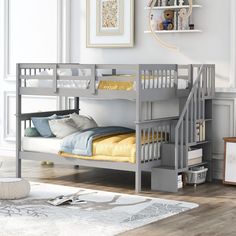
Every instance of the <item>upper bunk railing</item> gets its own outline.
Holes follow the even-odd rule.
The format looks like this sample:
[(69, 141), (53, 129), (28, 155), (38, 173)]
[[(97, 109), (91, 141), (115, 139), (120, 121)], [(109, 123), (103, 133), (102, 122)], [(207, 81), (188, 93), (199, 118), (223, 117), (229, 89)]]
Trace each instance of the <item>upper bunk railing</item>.
[[(163, 100), (174, 97), (178, 95), (176, 91), (180, 92), (184, 91), (188, 93), (192, 83), (192, 78), (189, 71), (190, 66), (180, 66), (173, 64), (168, 64), (164, 65), (158, 64), (131, 65), (91, 64), (53, 64), (27, 63), (17, 65), (19, 85), (18, 89), (20, 95), (38, 95), (71, 96), (112, 99), (114, 98), (135, 100), (138, 96), (140, 101), (148, 101)], [(178, 75), (178, 71), (185, 70), (186, 76)], [(180, 85), (184, 83), (184, 87)]]
[[(74, 92), (79, 92), (83, 95), (87, 93), (94, 94), (95, 92), (94, 78), (95, 76), (95, 65), (79, 64), (54, 64), (28, 63), (26, 64), (18, 64), (17, 67), (18, 72), (19, 86), (20, 94), (25, 95), (33, 95), (31, 94), (40, 95), (59, 95), (59, 89), (61, 94), (69, 95)], [(68, 85), (70, 85), (70, 91), (68, 91)]]
[(181, 169), (186, 168), (188, 164), (187, 161), (188, 151), (189, 145), (195, 144), (199, 141), (197, 137), (197, 131), (196, 127), (197, 123), (204, 122), (205, 118), (205, 100), (214, 98), (215, 91), (215, 65), (193, 65), (193, 72), (196, 72), (197, 75), (192, 88), (181, 114), (179, 119), (175, 128), (175, 169)]

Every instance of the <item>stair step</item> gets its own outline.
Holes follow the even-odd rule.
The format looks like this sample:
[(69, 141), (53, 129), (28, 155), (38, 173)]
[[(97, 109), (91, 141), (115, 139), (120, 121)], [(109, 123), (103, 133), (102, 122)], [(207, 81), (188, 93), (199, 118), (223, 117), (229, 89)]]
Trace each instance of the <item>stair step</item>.
[(189, 165), (188, 168), (191, 168), (203, 165), (208, 165), (208, 162), (201, 162), (201, 163), (193, 165)]
[[(157, 168), (168, 170), (175, 170), (175, 168), (171, 166), (160, 166)], [(188, 170), (188, 167), (184, 168), (182, 168), (176, 169), (176, 172), (180, 173), (184, 172)]]
[(197, 146), (198, 145), (210, 143), (210, 141), (208, 140), (204, 141), (197, 142), (189, 143), (188, 145), (189, 147), (193, 146)]
[[(188, 145), (189, 147), (198, 145), (210, 143), (212, 141), (206, 140), (205, 141), (195, 142), (189, 143)], [(173, 142), (169, 143), (166, 144), (170, 145), (175, 145), (175, 143)]]

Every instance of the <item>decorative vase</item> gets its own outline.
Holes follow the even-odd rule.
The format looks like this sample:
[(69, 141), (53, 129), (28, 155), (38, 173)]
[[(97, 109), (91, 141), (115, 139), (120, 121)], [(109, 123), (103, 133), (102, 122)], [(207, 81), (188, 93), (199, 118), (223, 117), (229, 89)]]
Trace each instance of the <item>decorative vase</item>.
[(179, 0), (179, 6), (183, 6), (184, 2), (184, 0)]
[(150, 31), (151, 29), (155, 31), (157, 29), (157, 25), (155, 19), (154, 21), (154, 16), (155, 15), (151, 14), (150, 21), (150, 27), (151, 27)]

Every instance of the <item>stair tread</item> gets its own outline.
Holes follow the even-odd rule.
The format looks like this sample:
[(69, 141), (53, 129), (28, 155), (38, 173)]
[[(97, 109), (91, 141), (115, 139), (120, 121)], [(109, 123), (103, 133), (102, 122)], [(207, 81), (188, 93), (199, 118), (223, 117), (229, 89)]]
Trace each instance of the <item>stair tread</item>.
[(204, 141), (197, 142), (189, 143), (188, 146), (194, 146), (202, 144), (210, 143), (212, 141), (206, 140)]
[[(204, 141), (189, 143), (188, 146), (193, 146), (203, 144), (212, 142), (210, 140), (206, 140)], [(171, 143), (166, 143), (168, 144), (175, 145), (175, 143), (173, 142), (169, 142)]]

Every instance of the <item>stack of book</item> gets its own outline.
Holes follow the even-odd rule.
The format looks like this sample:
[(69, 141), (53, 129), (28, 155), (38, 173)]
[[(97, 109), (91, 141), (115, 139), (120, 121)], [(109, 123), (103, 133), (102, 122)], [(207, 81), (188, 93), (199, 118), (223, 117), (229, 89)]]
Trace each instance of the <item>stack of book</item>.
[(202, 163), (202, 160), (203, 152), (202, 148), (198, 149), (193, 149), (188, 151), (188, 166), (196, 165)]
[(182, 175), (183, 174), (178, 175), (178, 189), (183, 188), (183, 184)]
[(197, 122), (196, 125), (196, 142), (206, 141), (205, 140), (205, 121), (201, 121), (203, 122)]

